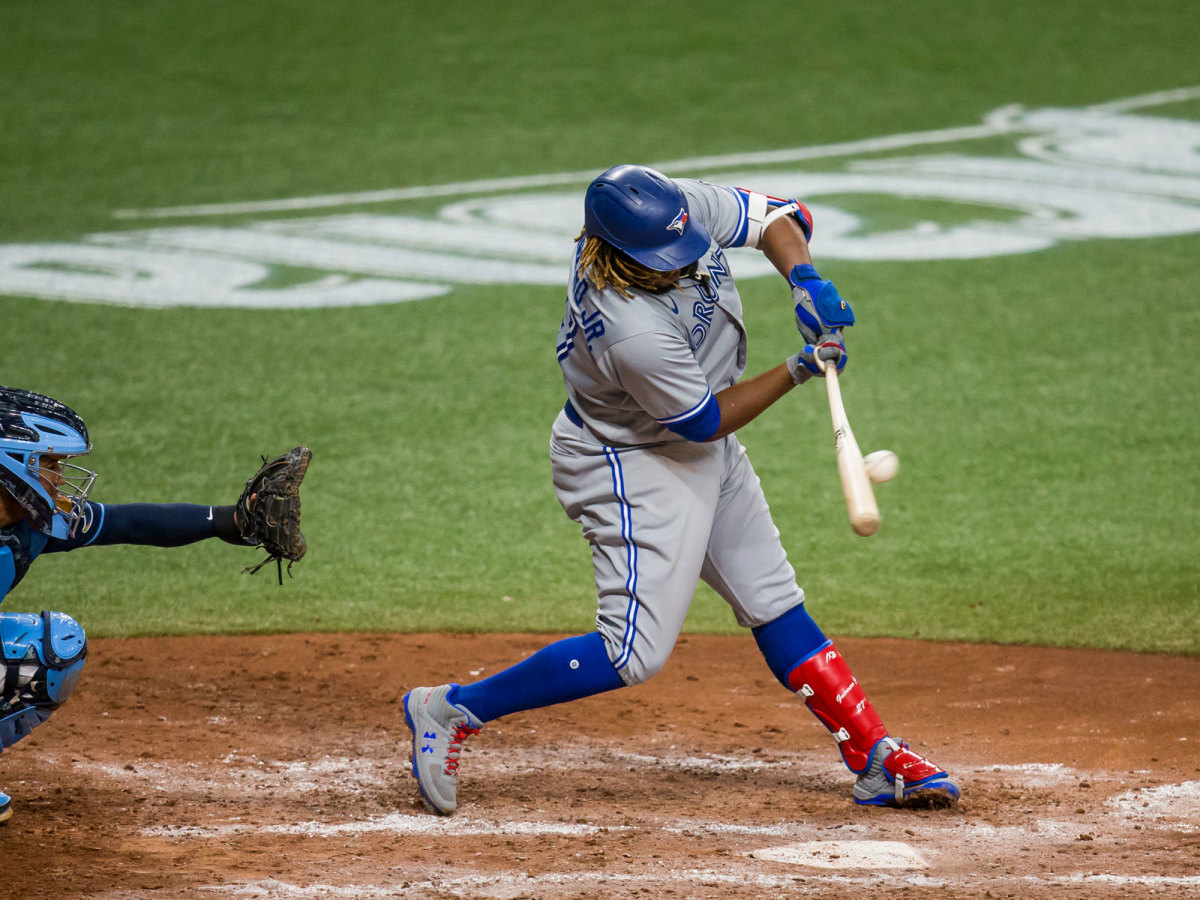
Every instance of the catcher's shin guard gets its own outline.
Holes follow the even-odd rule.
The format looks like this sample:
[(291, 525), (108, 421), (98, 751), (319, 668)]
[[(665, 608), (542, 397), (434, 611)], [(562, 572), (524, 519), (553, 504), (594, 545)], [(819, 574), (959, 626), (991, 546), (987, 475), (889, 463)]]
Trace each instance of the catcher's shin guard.
[(61, 612), (45, 612), (40, 613), (0, 613), (0, 750), (16, 743), (47, 719), (72, 693), (84, 666), (87, 649), (86, 637), (81, 626), (71, 617)]
[(887, 729), (841, 655), (830, 641), (811, 656), (796, 666), (788, 675), (788, 686), (803, 697), (807, 706), (831, 732), (848, 767), (857, 774), (863, 773), (870, 765), (874, 746), (887, 735)]

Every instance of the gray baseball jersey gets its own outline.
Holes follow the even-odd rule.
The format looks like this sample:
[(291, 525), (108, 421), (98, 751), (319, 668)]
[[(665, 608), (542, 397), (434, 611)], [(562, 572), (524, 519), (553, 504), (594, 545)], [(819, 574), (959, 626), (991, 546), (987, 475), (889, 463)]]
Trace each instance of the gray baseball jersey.
[(688, 211), (713, 237), (708, 252), (699, 259), (696, 277), (661, 295), (635, 290), (629, 298), (612, 289), (598, 290), (573, 267), (565, 315), (558, 335), (558, 354), (569, 402), (551, 432), (551, 458), (555, 488), (560, 502), (591, 544), (599, 604), (598, 623), (615, 667), (628, 685), (643, 681), (659, 671), (674, 646), (699, 578), (705, 580), (731, 605), (739, 623), (750, 628), (773, 620), (803, 601), (757, 478), (741, 444), (732, 435), (708, 443), (688, 439), (697, 423), (716, 413), (713, 395), (737, 382), (746, 367), (746, 340), (741, 301), (723, 248), (757, 244), (767, 198), (754, 192), (677, 178), (688, 202)]

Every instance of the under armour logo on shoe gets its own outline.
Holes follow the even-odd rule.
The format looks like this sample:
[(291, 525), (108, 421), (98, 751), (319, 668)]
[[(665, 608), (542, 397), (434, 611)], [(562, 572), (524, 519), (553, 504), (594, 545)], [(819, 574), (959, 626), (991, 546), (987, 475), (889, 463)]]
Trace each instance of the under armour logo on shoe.
[[(427, 731), (423, 735), (425, 741), (436, 740), (437, 736), (436, 733)], [(421, 753), (434, 753), (434, 749), (430, 744), (426, 743), (421, 748)]]

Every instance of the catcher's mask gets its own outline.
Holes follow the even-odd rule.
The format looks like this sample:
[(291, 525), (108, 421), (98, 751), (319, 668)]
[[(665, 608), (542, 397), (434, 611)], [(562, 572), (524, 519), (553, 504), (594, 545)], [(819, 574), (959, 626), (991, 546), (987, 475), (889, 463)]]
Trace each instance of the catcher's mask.
[(44, 534), (60, 539), (72, 536), (82, 515), (87, 497), (97, 473), (65, 460), (90, 453), (91, 448), (85, 423), (73, 410), (57, 400), (35, 392), (0, 386), (0, 483), (25, 511), (32, 525)]
[(652, 168), (634, 165), (618, 165), (604, 172), (593, 181), (585, 195), (585, 234), (601, 238), (647, 268), (662, 272), (685, 269), (705, 254), (712, 241), (706, 229), (689, 216), (687, 198), (675, 182)]

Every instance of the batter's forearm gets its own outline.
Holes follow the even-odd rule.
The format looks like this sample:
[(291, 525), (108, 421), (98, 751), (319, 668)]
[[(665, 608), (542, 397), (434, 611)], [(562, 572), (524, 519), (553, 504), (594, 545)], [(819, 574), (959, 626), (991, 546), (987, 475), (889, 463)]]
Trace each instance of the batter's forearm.
[(721, 414), (720, 427), (710, 440), (717, 440), (732, 433), (754, 419), (796, 386), (788, 369), (787, 364), (783, 363), (767, 371), (738, 383), (717, 393), (715, 397)]
[(760, 241), (759, 248), (785, 279), (796, 265), (812, 265), (812, 259), (808, 245), (800, 226), (791, 216), (777, 219), (767, 228)]

